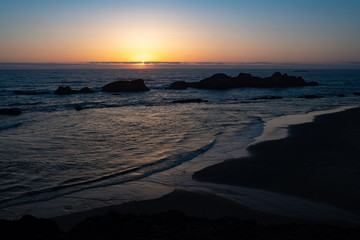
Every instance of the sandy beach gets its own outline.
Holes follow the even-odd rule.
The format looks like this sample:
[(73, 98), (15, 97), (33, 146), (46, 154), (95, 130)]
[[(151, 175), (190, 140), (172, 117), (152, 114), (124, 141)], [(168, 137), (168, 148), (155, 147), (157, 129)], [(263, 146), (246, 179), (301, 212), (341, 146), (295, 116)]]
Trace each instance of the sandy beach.
[[(347, 211), (355, 215), (360, 213), (358, 203), (360, 199), (360, 165), (359, 158), (360, 148), (358, 139), (360, 135), (358, 124), (360, 120), (360, 108), (354, 108), (339, 112), (317, 116), (313, 122), (290, 126), (288, 138), (262, 142), (252, 145), (248, 149), (251, 154), (247, 157), (229, 160), (206, 168), (194, 174), (193, 178), (197, 181), (201, 181), (260, 189), (330, 205)], [(177, 226), (181, 226), (189, 230), (184, 236), (192, 235), (200, 223), (202, 230), (209, 236), (208, 230), (215, 226), (221, 226), (218, 230), (220, 235), (229, 230), (229, 217), (234, 218), (237, 226), (243, 230), (232, 230), (231, 236), (242, 236), (248, 234), (257, 234), (262, 240), (263, 234), (259, 235), (258, 231), (263, 231), (272, 236), (277, 236), (278, 228), (282, 229), (284, 236), (295, 236), (297, 232), (301, 233), (299, 239), (321, 236), (334, 236), (336, 240), (348, 235), (350, 240), (359, 235), (358, 228), (353, 228), (356, 224), (337, 226), (331, 225), (327, 222), (300, 219), (273, 214), (250, 208), (208, 192), (192, 191), (176, 188), (173, 192), (157, 199), (142, 201), (136, 201), (52, 218), (48, 224), (56, 223), (60, 230), (53, 224), (53, 230), (49, 235), (63, 236), (67, 232), (70, 239), (88, 234), (89, 229), (97, 228), (95, 240), (103, 236), (102, 225), (113, 230), (114, 223), (130, 217), (134, 223), (129, 226), (138, 228), (138, 221), (158, 221), (159, 218), (170, 222), (165, 226), (165, 231), (182, 231)], [(30, 225), (26, 221), (38, 226), (41, 233), (46, 220), (35, 220), (28, 218), (13, 223), (5, 222), (1, 226), (11, 226), (16, 228)], [(152, 225), (144, 224), (143, 231), (152, 231)], [(131, 235), (136, 233), (131, 231), (126, 233)], [(170, 239), (164, 235), (164, 239)], [(204, 236), (202, 233), (195, 233)]]
[(91, 216), (103, 215), (109, 211), (115, 211), (124, 214), (156, 214), (175, 210), (182, 212), (188, 216), (198, 217), (203, 218), (214, 219), (231, 216), (241, 219), (253, 219), (260, 223), (266, 224), (275, 223), (284, 223), (294, 221), (294, 219), (279, 216), (248, 208), (234, 202), (209, 193), (201, 192), (193, 192), (182, 190), (176, 190), (158, 199), (141, 201), (137, 201), (101, 208), (94, 209), (89, 211), (81, 212), (52, 218), (62, 230), (67, 231), (74, 227), (77, 223), (82, 221)]
[(311, 123), (289, 126), (289, 138), (259, 143), (249, 147), (250, 156), (245, 158), (229, 160), (224, 162), (204, 169), (194, 174), (193, 178), (199, 181), (205, 181), (261, 189), (298, 197), (335, 206), (349, 211), (356, 214), (360, 213), (359, 201), (360, 197), (360, 163), (359, 159), (360, 151), (360, 144), (359, 140), (360, 132), (358, 125), (360, 118), (360, 109), (356, 108), (337, 113), (323, 115), (319, 116)]

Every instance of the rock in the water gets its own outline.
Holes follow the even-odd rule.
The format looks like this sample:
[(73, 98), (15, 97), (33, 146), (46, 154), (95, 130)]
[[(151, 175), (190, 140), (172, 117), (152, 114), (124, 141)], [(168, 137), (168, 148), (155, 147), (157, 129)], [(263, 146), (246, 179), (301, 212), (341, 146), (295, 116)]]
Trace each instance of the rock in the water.
[(149, 91), (150, 89), (146, 87), (143, 80), (141, 79), (136, 79), (138, 80), (124, 81), (118, 81), (107, 84), (106, 85), (102, 87), (102, 91), (107, 92), (134, 92)]
[(77, 105), (75, 107), (74, 105), (74, 109), (77, 111), (80, 111), (84, 109), (82, 106)]
[(81, 89), (77, 92), (80, 93), (94, 93), (94, 91), (87, 87), (85, 87)]
[(172, 83), (169, 88), (170, 89), (183, 90), (188, 88), (189, 86), (190, 88), (190, 84), (184, 81), (179, 81)]
[(47, 91), (45, 92), (40, 92), (32, 91), (28, 91), (16, 90), (12, 92), (19, 95), (39, 95), (44, 94), (48, 94), (51, 93)]
[(193, 83), (192, 86), (194, 86), (196, 88), (217, 89), (227, 89), (236, 87), (234, 84), (233, 78), (225, 74), (221, 73), (217, 74), (215, 74), (210, 77), (204, 79), (197, 83)]
[(355, 92), (352, 94), (360, 96), (360, 92)]
[(345, 94), (339, 94), (336, 96), (341, 97), (345, 97)]
[(0, 109), (0, 115), (19, 115), (23, 112), (20, 109), (16, 108), (3, 108), (5, 109)]
[(69, 86), (63, 87), (64, 86), (59, 86), (57, 90), (56, 89), (55, 94), (61, 95), (65, 95), (74, 94), (78, 93), (78, 91), (72, 90)]
[(185, 99), (181, 100), (175, 100), (171, 102), (173, 103), (197, 103), (208, 102), (208, 100), (198, 99)]
[(237, 77), (232, 77), (222, 73), (216, 74), (210, 77), (204, 79), (198, 82), (187, 82), (181, 81), (172, 83), (169, 88), (172, 89), (185, 89), (189, 87), (205, 89), (216, 89), (221, 90), (234, 88), (251, 87), (260, 88), (283, 87), (290, 87), (311, 86), (315, 86), (319, 84), (316, 82), (306, 82), (303, 78), (294, 76), (289, 76), (286, 74), (282, 74), (279, 72), (275, 72), (272, 76), (264, 78), (253, 76), (251, 74), (241, 73)]

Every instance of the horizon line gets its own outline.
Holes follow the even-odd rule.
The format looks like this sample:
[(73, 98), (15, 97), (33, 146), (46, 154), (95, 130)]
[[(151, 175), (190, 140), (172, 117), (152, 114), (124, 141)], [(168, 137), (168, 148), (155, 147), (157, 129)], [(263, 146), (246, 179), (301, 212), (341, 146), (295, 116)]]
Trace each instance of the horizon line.
[(323, 68), (339, 68), (343, 67), (348, 68), (360, 68), (360, 61), (345, 61), (339, 62), (317, 63), (277, 62), (258, 61), (252, 62), (226, 62), (196, 61), (192, 62), (182, 61), (92, 61), (88, 62), (0, 62), (0, 69), (21, 69), (21, 67), (28, 69), (55, 68), (72, 68), (70, 69), (79, 68), (86, 68), (95, 69), (96, 67), (100, 68), (124, 68), (128, 67), (132, 68), (151, 67), (166, 67), (164, 68), (174, 67), (178, 68), (185, 67), (225, 67), (229, 68), (234, 67), (253, 67), (257, 68), (261, 67), (268, 68)]

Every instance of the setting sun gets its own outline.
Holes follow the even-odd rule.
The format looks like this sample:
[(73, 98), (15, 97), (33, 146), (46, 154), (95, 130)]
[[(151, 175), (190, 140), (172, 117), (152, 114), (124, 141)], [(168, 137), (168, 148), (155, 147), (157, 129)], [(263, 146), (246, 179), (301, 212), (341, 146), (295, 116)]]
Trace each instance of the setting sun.
[[(358, 45), (359, 39), (357, 5), (351, 7), (344, 5), (329, 5), (326, 10), (321, 11), (323, 22), (318, 22), (318, 9), (325, 9), (314, 2), (314, 12), (309, 12), (305, 19), (299, 14), (278, 17), (277, 11), (297, 13), (307, 11), (307, 4), (293, 6), (293, 3), (281, 4), (276, 8), (264, 1), (264, 6), (268, 4), (269, 12), (264, 12), (253, 4), (234, 1), (228, 4), (203, 4), (190, 2), (168, 3), (148, 4), (144, 2), (142, 5), (122, 2), (110, 5), (102, 4), (90, 4), (85, 7), (80, 3), (27, 4), (24, 0), (19, 11), (14, 11), (18, 7), (9, 0), (9, 6), (0, 9), (0, 63), (78, 63), (85, 64), (89, 62), (135, 62), (142, 65), (146, 65), (152, 62), (162, 62), (240, 64), (269, 63), (273, 64), (292, 63), (298, 64), (359, 63), (360, 49)], [(49, 14), (49, 9), (58, 10)], [(353, 18), (343, 17), (345, 13)]]

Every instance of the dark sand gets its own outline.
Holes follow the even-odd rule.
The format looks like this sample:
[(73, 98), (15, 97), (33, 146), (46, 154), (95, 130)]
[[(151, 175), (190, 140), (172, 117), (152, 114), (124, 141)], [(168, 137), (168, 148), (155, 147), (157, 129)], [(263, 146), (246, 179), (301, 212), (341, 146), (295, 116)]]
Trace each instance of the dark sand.
[(255, 188), (295, 196), (314, 201), (329, 204), (356, 214), (360, 214), (360, 112), (360, 108), (356, 108), (337, 113), (322, 115), (315, 118), (314, 122), (290, 126), (288, 138), (260, 143), (249, 147), (250, 157), (230, 160), (206, 168), (194, 174), (193, 178), (196, 180)]
[(201, 192), (191, 192), (178, 189), (160, 198), (152, 200), (137, 201), (101, 208), (91, 210), (52, 218), (59, 225), (60, 229), (67, 231), (77, 223), (84, 220), (88, 217), (99, 215), (103, 215), (109, 211), (114, 211), (123, 214), (133, 213), (136, 214), (155, 214), (175, 210), (180, 211), (189, 216), (200, 217), (212, 219), (220, 218), (230, 216), (236, 217), (242, 219), (253, 219), (260, 223), (266, 224), (273, 223), (285, 223), (293, 220), (293, 219), (266, 213), (248, 208), (229, 200), (217, 196), (212, 194)]

